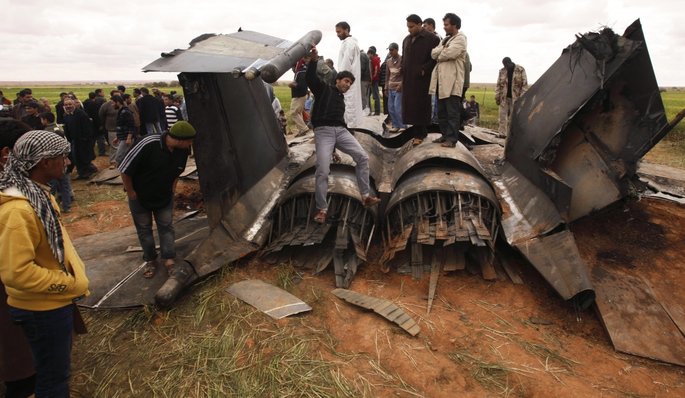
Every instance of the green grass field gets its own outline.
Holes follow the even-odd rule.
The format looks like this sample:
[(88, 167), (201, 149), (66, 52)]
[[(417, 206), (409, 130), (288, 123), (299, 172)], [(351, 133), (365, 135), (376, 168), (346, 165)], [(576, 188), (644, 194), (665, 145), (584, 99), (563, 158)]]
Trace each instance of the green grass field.
[[(480, 126), (496, 129), (498, 122), (498, 108), (494, 100), (494, 84), (476, 84), (467, 92), (467, 96), (474, 95), (480, 104), (481, 113)], [(659, 158), (667, 157), (660, 161), (660, 159), (649, 158), (650, 161), (659, 161), (666, 164), (674, 165), (674, 161), (681, 165), (685, 156), (685, 122), (678, 125), (671, 131), (660, 145), (662, 150), (660, 151)], [(79, 99), (84, 100), (88, 98), (88, 93), (98, 88), (102, 88), (107, 95), (115, 86), (107, 86), (92, 84), (82, 84), (67, 86), (32, 86), (34, 98), (46, 97), (53, 107), (58, 102), (60, 92), (73, 92)], [(669, 89), (661, 93), (668, 119), (672, 120), (679, 111), (685, 108), (685, 89)], [(284, 84), (276, 84), (275, 93), (287, 115), (290, 108), (290, 89)], [(23, 87), (0, 87), (7, 98), (12, 98), (16, 92), (20, 91)], [(166, 92), (173, 90), (182, 91), (182, 87), (159, 87), (161, 91)], [(131, 86), (128, 91), (132, 91), (134, 86)]]

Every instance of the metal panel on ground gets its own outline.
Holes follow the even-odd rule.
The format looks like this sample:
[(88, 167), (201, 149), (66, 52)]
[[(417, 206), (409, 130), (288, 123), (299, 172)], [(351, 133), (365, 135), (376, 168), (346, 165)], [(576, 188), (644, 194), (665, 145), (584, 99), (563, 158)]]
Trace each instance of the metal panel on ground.
[(597, 288), (597, 297), (596, 302), (603, 322), (608, 332), (614, 347), (619, 351), (685, 366), (685, 335), (676, 325), (649, 287), (642, 279), (614, 270), (610, 270), (604, 267), (594, 267), (592, 274), (593, 282)]
[(246, 280), (234, 284), (228, 287), (226, 291), (256, 308), (275, 319), (279, 319), (302, 312), (310, 311), (313, 309), (300, 299), (284, 290), (260, 280)]

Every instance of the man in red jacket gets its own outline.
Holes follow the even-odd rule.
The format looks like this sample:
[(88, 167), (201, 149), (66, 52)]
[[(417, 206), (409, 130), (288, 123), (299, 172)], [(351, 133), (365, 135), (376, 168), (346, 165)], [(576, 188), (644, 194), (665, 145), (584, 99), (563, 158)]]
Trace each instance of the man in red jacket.
[[(375, 46), (370, 46), (367, 52), (370, 59), (371, 65), (371, 72), (372, 76), (371, 87), (370, 92), (373, 99), (374, 105), (374, 115), (379, 115), (381, 103), (380, 104), (379, 92), (380, 70), (381, 63), (380, 58), (377, 54), (377, 50)], [(371, 102), (369, 99), (369, 105)]]

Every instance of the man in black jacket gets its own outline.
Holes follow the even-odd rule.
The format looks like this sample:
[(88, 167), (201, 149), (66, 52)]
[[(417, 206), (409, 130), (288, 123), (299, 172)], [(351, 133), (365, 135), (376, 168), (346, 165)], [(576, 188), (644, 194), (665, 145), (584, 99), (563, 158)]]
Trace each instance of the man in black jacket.
[(306, 74), (306, 81), (315, 98), (316, 103), (312, 112), (311, 120), (314, 127), (317, 164), (315, 178), (315, 199), (318, 212), (314, 217), (314, 221), (322, 224), (326, 222), (327, 212), (327, 202), (328, 180), (331, 158), (336, 147), (351, 156), (356, 164), (355, 170), (363, 205), (369, 207), (376, 205), (380, 202), (379, 198), (372, 196), (369, 181), (369, 172), (368, 155), (347, 128), (344, 117), (345, 109), (344, 93), (348, 91), (355, 80), (354, 75), (349, 71), (341, 71), (336, 75), (335, 86), (328, 85), (321, 81), (316, 73), (318, 58), (318, 53), (315, 47), (312, 47), (310, 60)]
[(92, 130), (92, 124), (87, 114), (81, 109), (76, 107), (74, 100), (67, 97), (64, 101), (64, 124), (65, 134), (71, 145), (71, 154), (72, 160), (77, 170), (78, 175), (77, 179), (89, 179), (98, 169), (91, 163), (94, 158), (94, 136)]
[[(114, 109), (117, 110), (116, 133), (115, 143), (117, 147), (116, 153), (114, 157), (114, 165), (120, 165), (124, 158), (124, 157), (132, 146), (136, 137), (136, 130), (133, 113), (131, 111), (128, 107), (122, 96), (116, 95), (112, 98), (114, 105)], [(109, 167), (112, 169), (115, 167), (111, 166)]]
[(154, 96), (150, 95), (149, 90), (145, 87), (140, 88), (141, 95), (136, 102), (139, 111), (141, 126), (141, 130), (143, 130), (143, 126), (146, 134), (161, 134), (162, 130), (160, 122), (159, 102)]

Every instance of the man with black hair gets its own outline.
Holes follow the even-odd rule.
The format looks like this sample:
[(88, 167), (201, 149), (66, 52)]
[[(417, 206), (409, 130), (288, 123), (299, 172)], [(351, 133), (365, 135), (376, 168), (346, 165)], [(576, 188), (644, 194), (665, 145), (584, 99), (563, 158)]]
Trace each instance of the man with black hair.
[[(0, 283), (0, 379), (5, 385), (5, 395), (9, 398), (26, 398), (33, 394), (35, 386), (35, 372), (31, 350), (27, 339), (20, 327), (14, 324), (11, 320), (7, 303), (7, 296), (4, 284)], [(0, 119), (0, 174), (17, 140), (32, 128), (22, 122), (12, 119)]]
[(78, 173), (77, 179), (88, 179), (98, 170), (92, 163), (94, 157), (94, 138), (92, 130), (92, 124), (87, 114), (81, 109), (76, 107), (75, 101), (70, 98), (65, 98), (64, 105), (65, 112), (64, 119), (64, 124), (65, 134), (71, 145), (71, 156)]
[(136, 102), (140, 114), (141, 128), (141, 135), (150, 134), (161, 134), (162, 130), (160, 122), (159, 102), (154, 96), (150, 95), (148, 88), (144, 87), (140, 88), (141, 95)]
[(461, 20), (455, 13), (447, 13), (443, 19), (446, 36), (431, 52), (431, 57), (437, 62), (432, 72), (429, 93), (438, 95), (438, 119), (442, 136), (434, 141), (445, 147), (455, 147), (458, 140), (462, 107), (462, 93), (464, 82), (464, 66), (467, 44), (466, 36), (460, 31), (461, 25)]
[(289, 85), (291, 92), (291, 102), (289, 116), (290, 120), (295, 127), (296, 131), (292, 132), (297, 136), (305, 135), (310, 130), (304, 119), (305, 102), (309, 91), (305, 77), (307, 69), (307, 64), (310, 62), (308, 54), (304, 57), (298, 61), (293, 69), (294, 75), (294, 79)]
[(25, 88), (18, 93), (18, 97), (13, 110), (15, 119), (22, 120), (28, 113), (27, 105), (35, 100), (32, 95), (32, 90), (28, 88)]
[(40, 120), (39, 114), (40, 104), (36, 101), (31, 101), (25, 105), (25, 116), (21, 120), (28, 125), (34, 130), (38, 130), (42, 128), (42, 124)]
[(360, 52), (360, 87), (362, 95), (362, 107), (363, 115), (370, 115), (370, 91), (372, 79), (371, 62), (369, 57), (362, 49)]
[[(335, 25), (336, 35), (342, 42), (339, 53), (337, 68), (338, 71), (347, 71), (351, 72), (356, 81), (360, 82), (361, 74), (360, 49), (357, 40), (350, 35), (350, 25), (346, 22), (342, 21)], [(345, 121), (348, 127), (355, 127), (361, 122), (362, 116), (362, 93), (359, 82), (358, 84), (345, 92)]]
[(350, 72), (344, 69), (337, 74), (334, 86), (328, 85), (319, 78), (316, 72), (317, 64), (319, 58), (315, 45), (311, 50), (311, 58), (306, 74), (307, 83), (315, 98), (316, 104), (313, 110), (311, 120), (314, 127), (316, 154), (317, 164), (315, 178), (315, 198), (317, 213), (314, 217), (314, 221), (321, 224), (326, 222), (328, 206), (327, 195), (331, 159), (336, 147), (351, 156), (356, 164), (355, 168), (359, 190), (361, 195), (362, 203), (367, 208), (378, 204), (380, 199), (371, 195), (369, 179), (369, 162), (368, 155), (347, 128), (345, 117), (345, 94), (355, 82), (355, 76)]
[(431, 123), (431, 97), (428, 93), (431, 77), (431, 73), (436, 62), (431, 56), (431, 50), (440, 43), (440, 39), (434, 34), (423, 29), (421, 18), (415, 14), (411, 14), (406, 18), (409, 35), (405, 37), (402, 46), (403, 52), (402, 79), (402, 118), (403, 123), (412, 125), (414, 132), (414, 145), (420, 144), (427, 134), (427, 128)]
[(114, 165), (114, 158), (116, 154), (117, 144), (115, 143), (116, 135), (116, 124), (118, 112), (114, 107), (113, 97), (121, 94), (118, 90), (110, 90), (110, 100), (105, 103), (99, 108), (98, 115), (105, 134), (112, 150), (111, 151), (109, 157), (110, 161), (110, 165)]
[(46, 187), (50, 180), (61, 178), (68, 163), (69, 143), (63, 138), (51, 132), (39, 130), (25, 133), (17, 140), (0, 176), (0, 259), (0, 277), (5, 286), (10, 314), (14, 323), (21, 327), (30, 345), (36, 369), (35, 397), (68, 397), (72, 342), (75, 326), (80, 318), (74, 302), (89, 294), (85, 267), (60, 220), (60, 212), (53, 198)]
[(370, 46), (367, 52), (368, 56), (370, 60), (371, 68), (371, 83), (369, 101), (369, 105), (371, 102), (371, 98), (373, 98), (374, 105), (373, 114), (375, 115), (379, 115), (381, 110), (381, 105), (379, 95), (379, 86), (381, 71), (381, 63), (380, 58), (377, 54), (376, 46)]
[[(9, 398), (25, 398), (32, 395), (36, 382), (36, 372), (33, 366), (33, 360), (29, 343), (20, 327), (12, 322), (7, 304), (7, 294), (5, 290), (5, 285), (0, 282), (0, 379), (5, 385), (5, 395)], [(0, 172), (1, 174), (14, 145), (20, 137), (31, 129), (27, 124), (13, 119), (0, 119)]]
[(434, 19), (432, 18), (427, 18), (424, 20), (422, 25), (425, 30), (438, 36), (438, 38), (442, 39), (436, 30), (436, 23)]
[(98, 97), (96, 92), (90, 92), (87, 99), (83, 102), (83, 109), (90, 118), (93, 126), (93, 130), (96, 137), (98, 152), (98, 156), (104, 156), (106, 153), (106, 142), (99, 115), (99, 110), (102, 104), (102, 103), (97, 100)]
[(505, 57), (502, 61), (504, 67), (500, 69), (497, 83), (495, 91), (495, 99), (496, 103), (499, 107), (499, 132), (501, 136), (506, 136), (508, 133), (512, 110), (513, 110), (513, 103), (527, 90), (527, 78), (525, 70), (522, 66), (515, 64), (509, 57)]
[(132, 146), (137, 136), (134, 117), (133, 113), (131, 112), (122, 96), (117, 95), (112, 98), (114, 104), (114, 108), (117, 112), (116, 133), (115, 144), (118, 146), (114, 157), (113, 164), (110, 168), (112, 169), (123, 161), (124, 157)]
[(406, 127), (402, 119), (402, 114), (403, 92), (402, 87), (403, 83), (402, 64), (403, 64), (402, 57), (399, 53), (399, 47), (397, 43), (391, 43), (388, 47), (389, 53), (385, 63), (387, 68), (385, 91), (387, 95), (387, 101), (388, 105), (387, 110), (388, 116), (393, 126), (391, 131), (395, 132)]

